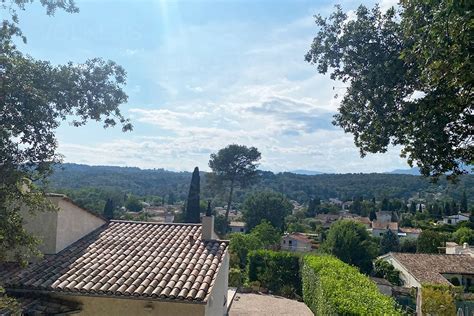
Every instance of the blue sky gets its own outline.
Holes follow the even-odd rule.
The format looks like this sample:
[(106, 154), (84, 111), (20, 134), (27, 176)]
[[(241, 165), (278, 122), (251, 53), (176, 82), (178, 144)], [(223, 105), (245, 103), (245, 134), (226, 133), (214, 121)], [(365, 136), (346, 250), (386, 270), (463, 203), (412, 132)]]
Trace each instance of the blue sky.
[[(22, 50), (36, 58), (49, 60), (54, 63), (79, 62), (95, 57), (114, 60), (126, 69), (128, 76), (126, 90), (130, 100), (122, 108), (123, 113), (132, 119), (134, 132), (123, 134), (118, 128), (104, 130), (100, 124), (90, 123), (86, 127), (76, 128), (64, 123), (58, 131), (59, 151), (65, 156), (64, 161), (100, 165), (138, 166), (144, 168), (164, 168), (174, 170), (191, 170), (196, 165), (206, 171), (209, 154), (231, 143), (255, 146), (262, 152), (261, 167), (266, 170), (279, 171), (303, 169), (331, 172), (380, 172), (408, 166), (399, 156), (400, 148), (394, 148), (385, 153), (360, 158), (351, 136), (331, 124), (332, 116), (337, 110), (339, 99), (334, 98), (335, 93), (343, 94), (343, 85), (317, 73), (315, 67), (305, 62), (304, 57), (316, 32), (312, 16), (317, 13), (328, 15), (335, 4), (340, 3), (346, 11), (354, 10), (362, 1), (179, 1), (78, 1), (79, 14), (58, 13), (49, 18), (38, 4), (29, 5), (20, 15), (20, 24), (28, 40), (28, 45), (20, 45)], [(380, 5), (385, 9), (395, 1), (384, 0)], [(374, 2), (364, 2), (371, 7)]]

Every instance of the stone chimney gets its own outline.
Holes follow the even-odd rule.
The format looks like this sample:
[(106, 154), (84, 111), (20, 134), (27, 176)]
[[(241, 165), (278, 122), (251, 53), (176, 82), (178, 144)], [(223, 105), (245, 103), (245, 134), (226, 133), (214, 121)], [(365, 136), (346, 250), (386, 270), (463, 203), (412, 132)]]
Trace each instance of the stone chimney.
[(213, 240), (218, 239), (218, 236), (215, 234), (214, 229), (214, 217), (212, 214), (211, 207), (211, 203), (212, 202), (208, 201), (208, 207), (205, 216), (202, 217), (202, 240), (206, 241), (207, 240)]

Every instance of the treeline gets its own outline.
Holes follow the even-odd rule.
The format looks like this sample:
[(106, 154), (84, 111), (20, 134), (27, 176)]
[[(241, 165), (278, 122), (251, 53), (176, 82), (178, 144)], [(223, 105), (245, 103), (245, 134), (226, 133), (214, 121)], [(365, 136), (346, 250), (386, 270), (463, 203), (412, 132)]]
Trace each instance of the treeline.
[[(384, 198), (406, 200), (416, 194), (423, 198), (436, 199), (452, 199), (459, 201), (465, 191), (468, 199), (474, 197), (474, 175), (461, 176), (457, 184), (448, 183), (444, 178), (433, 184), (427, 179), (419, 176), (395, 174), (338, 174), (302, 175), (285, 172), (276, 174), (266, 171), (261, 171), (258, 183), (244, 190), (237, 189), (235, 193), (234, 202), (238, 204), (243, 202), (249, 192), (265, 190), (273, 190), (284, 194), (290, 199), (306, 204), (311, 198), (317, 197), (321, 199), (337, 198), (344, 201), (357, 199), (361, 197), (365, 200), (375, 198), (380, 201)], [(86, 205), (93, 209), (101, 209), (110, 195), (119, 200), (124, 200), (128, 194), (160, 200), (167, 202), (184, 201), (188, 194), (191, 172), (174, 172), (161, 169), (144, 169), (125, 167), (92, 166), (73, 164), (63, 164), (55, 170), (49, 181), (49, 191), (59, 191), (69, 194), (74, 200), (79, 199), (81, 204)], [(206, 184), (206, 173), (201, 171), (201, 198), (215, 198), (215, 194), (209, 190)]]

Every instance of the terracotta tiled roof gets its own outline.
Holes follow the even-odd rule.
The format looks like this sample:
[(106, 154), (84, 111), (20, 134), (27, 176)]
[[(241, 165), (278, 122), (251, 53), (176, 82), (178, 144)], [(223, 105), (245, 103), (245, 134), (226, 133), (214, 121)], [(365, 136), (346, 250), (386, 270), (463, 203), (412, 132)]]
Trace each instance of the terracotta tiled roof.
[(285, 237), (308, 243), (311, 243), (311, 239), (304, 234), (300, 233), (293, 233), (286, 236)]
[(409, 271), (421, 284), (425, 283), (440, 284), (451, 284), (441, 274), (467, 274), (474, 275), (474, 258), (467, 255), (426, 254), (395, 253), (391, 253), (389, 254)]
[(124, 296), (179, 300), (206, 301), (224, 257), (228, 243), (224, 241), (201, 241), (201, 224), (174, 224), (112, 221), (68, 247), (59, 253), (29, 267), (19, 273), (11, 275), (5, 283), (7, 288), (12, 290), (21, 289), (76, 293), (111, 296)]
[(400, 226), (399, 231), (405, 233), (419, 234), (423, 231), (422, 230), (418, 228), (405, 227), (401, 227)]
[(396, 222), (381, 222), (375, 221), (373, 222), (372, 223), (372, 228), (375, 229), (385, 229), (389, 228), (391, 230), (398, 230), (398, 223)]

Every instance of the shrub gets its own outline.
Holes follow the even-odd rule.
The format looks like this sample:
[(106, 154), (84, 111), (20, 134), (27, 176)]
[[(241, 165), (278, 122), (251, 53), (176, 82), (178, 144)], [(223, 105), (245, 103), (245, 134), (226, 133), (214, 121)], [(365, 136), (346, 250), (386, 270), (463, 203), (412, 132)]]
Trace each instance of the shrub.
[(298, 255), (292, 253), (282, 252), (278, 252), (267, 250), (257, 250), (249, 253), (248, 258), (248, 273), (249, 281), (259, 281), (262, 287), (266, 288), (277, 294), (288, 296), (288, 293), (295, 293), (301, 296), (301, 283), (299, 257)]
[(236, 287), (240, 287), (242, 284), (243, 278), (241, 270), (237, 268), (231, 268), (229, 271), (229, 286)]
[(304, 258), (304, 262), (302, 274), (303, 280), (303, 298), (305, 303), (312, 311), (316, 315), (401, 315), (401, 312), (395, 308), (395, 301), (391, 298), (384, 295), (379, 292), (375, 284), (370, 279), (359, 272), (355, 267), (351, 266), (332, 256), (316, 256), (312, 255)]
[(437, 315), (441, 316), (456, 315), (456, 309), (454, 296), (455, 296), (454, 290), (448, 286), (436, 285), (423, 285), (421, 290), (422, 292), (422, 311), (423, 315)]

